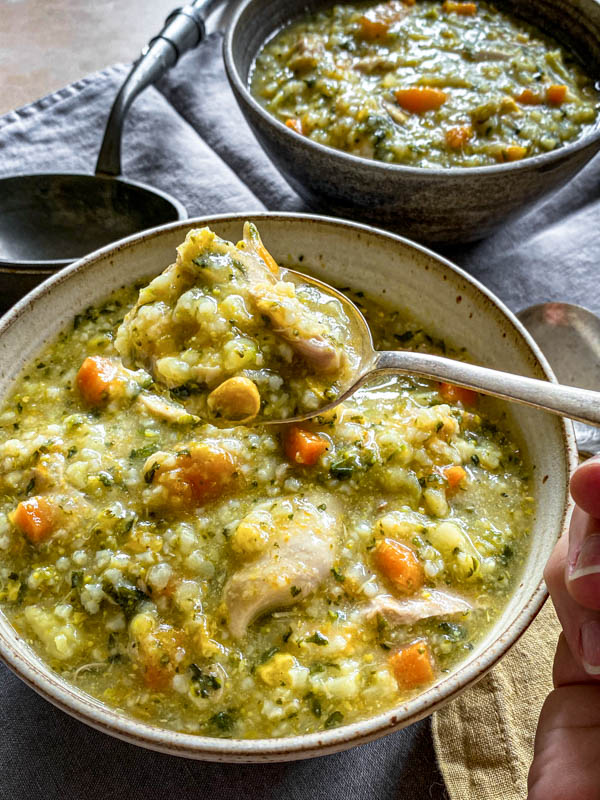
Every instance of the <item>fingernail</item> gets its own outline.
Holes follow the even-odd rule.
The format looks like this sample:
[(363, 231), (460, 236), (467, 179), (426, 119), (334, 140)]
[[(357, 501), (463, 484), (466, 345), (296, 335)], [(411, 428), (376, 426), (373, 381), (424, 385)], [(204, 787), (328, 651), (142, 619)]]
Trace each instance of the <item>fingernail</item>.
[(583, 665), (587, 673), (591, 675), (600, 675), (600, 622), (593, 620), (584, 623), (581, 628), (581, 644)]
[(584, 539), (581, 550), (575, 564), (572, 569), (569, 579), (572, 581), (585, 576), (593, 574), (600, 573), (600, 534), (591, 534)]

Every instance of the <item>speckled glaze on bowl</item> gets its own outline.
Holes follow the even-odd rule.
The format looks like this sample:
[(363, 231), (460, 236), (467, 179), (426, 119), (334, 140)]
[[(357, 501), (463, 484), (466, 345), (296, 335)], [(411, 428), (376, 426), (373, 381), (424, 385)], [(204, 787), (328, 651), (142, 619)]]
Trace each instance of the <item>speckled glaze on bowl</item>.
[[(245, 740), (219, 739), (173, 732), (126, 717), (69, 684), (45, 665), (0, 613), (0, 655), (17, 675), (52, 703), (87, 724), (138, 745), (189, 758), (234, 762), (257, 762), (290, 760), (326, 754), (360, 744), (405, 726), (429, 714), (485, 674), (532, 622), (546, 595), (541, 573), (557, 538), (564, 531), (569, 511), (568, 477), (577, 460), (571, 424), (533, 409), (506, 406), (507, 413), (533, 464), (534, 489), (538, 510), (531, 532), (531, 547), (522, 579), (497, 622), (464, 662), (421, 695), (371, 719), (323, 732), (280, 739)], [(314, 274), (333, 283), (365, 290), (375, 299), (415, 311), (416, 318), (434, 334), (465, 346), (480, 362), (539, 378), (552, 379), (552, 373), (536, 345), (515, 317), (482, 286), (457, 267), (421, 247), (389, 233), (353, 223), (304, 215), (251, 214), (268, 248), (280, 262)], [(5, 397), (23, 366), (79, 312), (105, 298), (112, 290), (156, 273), (173, 261), (175, 248), (191, 227), (208, 224), (220, 235), (235, 241), (241, 237), (244, 215), (222, 216), (179, 222), (130, 237), (82, 259), (39, 286), (0, 321), (0, 401)]]
[[(317, 143), (292, 131), (266, 111), (248, 91), (248, 75), (254, 59), (262, 44), (282, 26), (296, 17), (331, 4), (331, 0), (242, 0), (231, 21), (224, 42), (224, 58), (229, 81), (242, 111), (262, 147), (293, 188), (315, 209), (346, 218), (362, 219), (424, 242), (465, 242), (483, 238), (546, 194), (561, 187), (583, 167), (600, 148), (600, 124), (578, 140), (550, 152), (520, 161), (484, 167), (427, 169), (384, 163), (352, 155)], [(577, 54), (589, 73), (600, 77), (600, 3), (596, 0), (498, 0), (497, 6), (529, 21), (556, 38), (570, 51)]]

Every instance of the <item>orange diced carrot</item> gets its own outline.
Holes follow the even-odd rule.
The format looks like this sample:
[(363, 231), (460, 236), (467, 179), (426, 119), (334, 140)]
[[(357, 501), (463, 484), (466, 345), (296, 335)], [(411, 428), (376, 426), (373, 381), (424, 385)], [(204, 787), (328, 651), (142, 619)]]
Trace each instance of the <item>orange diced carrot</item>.
[(279, 273), (279, 267), (277, 263), (273, 257), (261, 241), (257, 248), (257, 251), (259, 255), (273, 274), (278, 275)]
[(10, 517), (11, 521), (18, 527), (31, 542), (37, 544), (49, 538), (55, 527), (57, 512), (55, 504), (45, 496), (33, 496), (28, 499), (20, 502)]
[(285, 123), (286, 126), (302, 136), (303, 130), (302, 121), (298, 118), (288, 118)]
[(400, 689), (412, 689), (430, 683), (434, 677), (433, 661), (428, 643), (424, 639), (420, 639), (395, 652), (390, 658), (389, 663)]
[(451, 0), (446, 0), (442, 5), (442, 10), (446, 13), (454, 13), (465, 16), (474, 16), (477, 12), (477, 5), (472, 2), (454, 2)]
[(387, 36), (392, 25), (400, 21), (409, 14), (409, 6), (414, 5), (415, 0), (407, 0), (403, 2), (400, 0), (390, 0), (387, 2), (383, 2), (368, 10), (359, 20), (361, 38), (371, 41)]
[(321, 435), (313, 433), (297, 426), (291, 426), (284, 432), (284, 450), (288, 460), (297, 464), (308, 466), (314, 465), (320, 457), (329, 447), (328, 441)]
[(529, 105), (538, 105), (542, 103), (542, 96), (535, 92), (530, 89), (526, 88), (515, 98), (519, 103)]
[(449, 129), (446, 131), (445, 136), (446, 142), (449, 147), (457, 150), (462, 148), (473, 136), (473, 129), (469, 126), (462, 126)]
[(185, 639), (182, 631), (167, 625), (161, 625), (140, 642), (138, 657), (141, 659), (143, 671), (143, 680), (147, 687), (155, 691), (162, 691), (170, 686), (178, 661), (178, 657), (184, 654), (183, 648)]
[(476, 405), (478, 398), (478, 393), (472, 390), (449, 383), (441, 382), (439, 388), (439, 393), (444, 400), (449, 403), (456, 403), (460, 402), (464, 405)]
[(415, 87), (396, 90), (394, 94), (399, 105), (407, 111), (414, 113), (424, 113), (431, 110), (437, 110), (446, 101), (447, 97), (446, 93), (438, 89), (427, 87)]
[(497, 159), (502, 162), (511, 162), (523, 159), (527, 153), (527, 147), (516, 145), (510, 145), (503, 149)]
[(236, 465), (231, 454), (227, 451), (218, 447), (205, 444), (177, 456), (177, 467), (184, 482), (190, 486), (194, 500), (200, 504), (220, 496), (233, 479), (236, 472)]
[(109, 399), (111, 386), (118, 372), (117, 366), (108, 359), (98, 356), (92, 356), (85, 359), (76, 375), (76, 384), (85, 402), (93, 406), (101, 405)]
[(456, 490), (468, 475), (462, 466), (448, 466), (442, 470), (448, 484), (448, 489), (452, 491)]
[(560, 105), (565, 101), (567, 92), (567, 88), (565, 85), (561, 85), (553, 84), (547, 88), (546, 93), (546, 98), (547, 102), (553, 105)]
[(229, 451), (214, 444), (191, 442), (185, 448), (175, 452), (175, 464), (163, 467), (159, 453), (149, 457), (144, 466), (144, 478), (147, 483), (163, 486), (167, 492), (169, 505), (177, 506), (201, 505), (222, 495), (231, 487), (238, 477), (237, 464)]
[(394, 585), (397, 590), (404, 594), (412, 594), (422, 586), (424, 581), (424, 573), (423, 568), (412, 548), (407, 545), (392, 539), (385, 538), (379, 542), (374, 551), (374, 559), (378, 568)]

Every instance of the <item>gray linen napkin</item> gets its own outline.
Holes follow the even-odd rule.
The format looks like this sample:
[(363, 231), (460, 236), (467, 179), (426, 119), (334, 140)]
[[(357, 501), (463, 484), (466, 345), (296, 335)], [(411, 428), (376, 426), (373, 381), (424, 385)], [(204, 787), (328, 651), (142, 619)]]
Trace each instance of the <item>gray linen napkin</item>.
[[(436, 766), (428, 720), (349, 752), (292, 764), (244, 766), (205, 764), (152, 753), (96, 732), (48, 705), (0, 664), (0, 800), (24, 800), (41, 793), (48, 800), (100, 800), (124, 796), (131, 800), (148, 800), (160, 797), (236, 800), (251, 798), (302, 800), (391, 800), (395, 798), (443, 800), (447, 794)], [(308, 210), (269, 162), (247, 127), (226, 82), (220, 53), (222, 37), (216, 32), (196, 51), (185, 56), (175, 70), (137, 100), (126, 122), (123, 145), (124, 174), (170, 192), (184, 202), (191, 216), (231, 211)], [(600, 250), (597, 233), (600, 216), (597, 193), (600, 160), (596, 159), (573, 183), (532, 212), (483, 243), (454, 249), (448, 254), (483, 281), (516, 310), (531, 303), (566, 298), (600, 312), (600, 296), (596, 289), (595, 266)], [(110, 105), (127, 69), (118, 65), (95, 74), (0, 119), (0, 176), (21, 172), (72, 170), (92, 172)]]

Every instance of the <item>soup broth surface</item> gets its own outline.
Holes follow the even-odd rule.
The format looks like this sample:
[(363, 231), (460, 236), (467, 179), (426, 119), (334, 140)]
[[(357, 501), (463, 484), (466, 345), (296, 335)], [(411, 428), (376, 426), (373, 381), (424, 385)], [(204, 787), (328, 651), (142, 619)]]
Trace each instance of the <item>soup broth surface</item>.
[(343, 3), (295, 21), (268, 41), (257, 56), (251, 76), (251, 92), (270, 113), (298, 133), (314, 141), (362, 157), (418, 167), (474, 167), (514, 161), (551, 151), (580, 137), (597, 120), (598, 96), (593, 79), (562, 46), (535, 28), (486, 2), (453, 2), (449, 0), (391, 0), (379, 3)]

